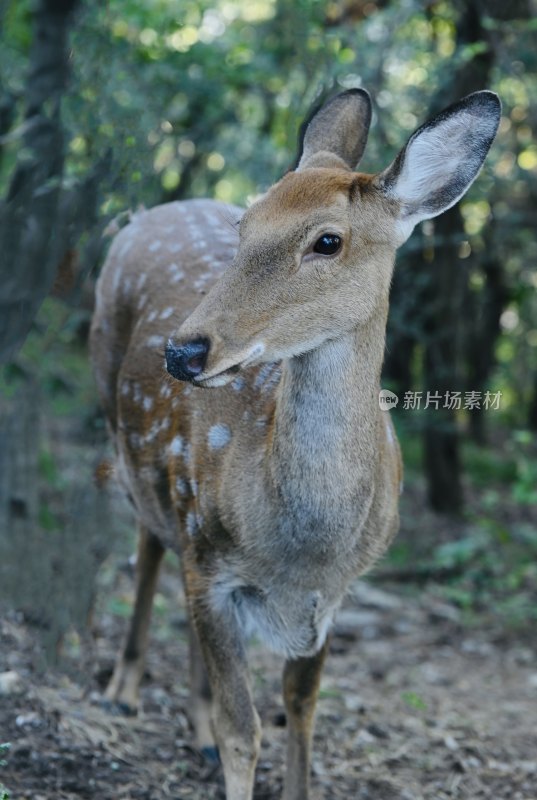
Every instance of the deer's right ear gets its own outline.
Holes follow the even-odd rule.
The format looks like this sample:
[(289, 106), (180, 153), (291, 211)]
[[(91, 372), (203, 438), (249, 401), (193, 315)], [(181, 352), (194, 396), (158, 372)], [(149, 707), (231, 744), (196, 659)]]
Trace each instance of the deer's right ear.
[(335, 166), (354, 169), (360, 160), (365, 149), (371, 118), (371, 102), (369, 94), (363, 89), (350, 89), (339, 94), (323, 105), (302, 128), (300, 141), (301, 147), (297, 169), (312, 167)]
[(472, 94), (448, 108), (416, 130), (392, 164), (375, 178), (375, 183), (386, 196), (399, 202), (399, 226), (402, 235), (407, 238), (416, 224), (422, 220), (435, 217), (451, 207), (462, 197), (478, 174), (496, 134), (501, 116), (501, 104), (497, 95), (489, 91), (480, 91)]

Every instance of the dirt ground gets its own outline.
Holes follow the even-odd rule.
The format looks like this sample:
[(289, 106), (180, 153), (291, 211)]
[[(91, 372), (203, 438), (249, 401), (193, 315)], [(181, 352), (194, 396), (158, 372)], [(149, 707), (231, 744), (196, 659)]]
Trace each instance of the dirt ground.
[[(462, 627), (458, 610), (425, 592), (415, 597), (360, 581), (354, 587), (337, 619), (319, 701), (313, 758), (312, 797), (316, 800), (442, 800), (449, 798), (500, 800), (537, 800), (537, 666), (534, 642), (506, 640), (491, 630)], [(167, 561), (156, 605), (152, 644), (142, 696), (142, 711), (136, 719), (110, 716), (97, 703), (119, 645), (132, 592), (132, 575), (119, 561), (109, 567), (108, 585), (101, 592), (88, 641), (67, 636), (59, 665), (39, 670), (40, 650), (37, 634), (16, 614), (2, 618), (0, 632), (0, 673), (14, 673), (0, 698), (0, 742), (9, 742), (0, 777), (12, 800), (73, 800), (78, 797), (105, 800), (223, 799), (221, 768), (206, 764), (191, 745), (191, 734), (185, 710), (187, 691), (186, 618), (174, 563)], [(255, 800), (280, 798), (284, 766), (285, 720), (280, 691), (281, 661), (253, 643), (250, 649), (254, 691), (264, 730), (256, 784)]]

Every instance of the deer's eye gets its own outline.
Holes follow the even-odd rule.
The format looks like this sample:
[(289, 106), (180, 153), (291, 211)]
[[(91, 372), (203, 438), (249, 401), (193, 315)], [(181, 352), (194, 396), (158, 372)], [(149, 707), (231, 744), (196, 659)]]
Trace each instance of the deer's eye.
[(324, 255), (333, 255), (337, 253), (341, 247), (342, 241), (340, 237), (336, 234), (326, 233), (318, 239), (314, 245), (313, 250), (316, 253)]

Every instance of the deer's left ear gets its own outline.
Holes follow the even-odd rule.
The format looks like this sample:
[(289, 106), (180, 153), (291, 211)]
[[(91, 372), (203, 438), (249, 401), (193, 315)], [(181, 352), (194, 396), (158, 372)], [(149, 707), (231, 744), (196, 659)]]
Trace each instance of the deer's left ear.
[(375, 183), (387, 197), (400, 201), (400, 231), (406, 238), (419, 221), (437, 216), (455, 204), (465, 193), (479, 172), (496, 134), (501, 116), (501, 104), (497, 95), (489, 91), (481, 91), (470, 95), (448, 108), (416, 130), (392, 164), (375, 178)]
[(361, 158), (366, 144), (371, 118), (371, 102), (369, 94), (363, 89), (351, 89), (338, 94), (321, 107), (304, 126), (301, 132), (301, 149), (297, 169), (331, 166), (354, 169)]

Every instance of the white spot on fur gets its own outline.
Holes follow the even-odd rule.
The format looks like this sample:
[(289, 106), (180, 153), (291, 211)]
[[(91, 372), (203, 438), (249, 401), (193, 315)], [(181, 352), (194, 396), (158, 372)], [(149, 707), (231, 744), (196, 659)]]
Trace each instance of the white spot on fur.
[(142, 310), (145, 305), (147, 301), (148, 297), (146, 293), (144, 293), (139, 296), (137, 303), (137, 308), (138, 310)]
[(194, 497), (197, 497), (198, 493), (198, 483), (195, 479), (191, 479), (190, 482), (190, 486), (192, 493)]
[(162, 347), (165, 340), (163, 336), (159, 335), (150, 335), (146, 340), (146, 346), (153, 348)]
[(190, 443), (186, 443), (184, 446), (183, 453), (183, 458), (185, 465), (189, 465), (191, 460), (191, 447)]
[(158, 251), (161, 247), (163, 243), (159, 240), (155, 240), (149, 245), (148, 249), (150, 252), (154, 252)]
[(154, 402), (153, 398), (149, 396), (145, 396), (143, 400), (143, 407), (145, 411), (149, 411), (153, 408)]
[(178, 243), (174, 242), (174, 243), (169, 244), (167, 248), (170, 253), (176, 253), (180, 251), (182, 246)]
[(130, 390), (130, 386), (128, 382), (129, 381), (124, 381), (121, 386), (121, 392), (122, 396), (125, 396), (129, 394)]
[(151, 426), (150, 430), (147, 433), (144, 438), (145, 443), (149, 443), (155, 439), (160, 432), (161, 428), (161, 424), (157, 421), (154, 421)]
[(170, 278), (172, 283), (177, 283), (185, 277), (185, 273), (183, 269), (179, 267), (176, 263), (171, 263), (167, 269), (170, 274), (171, 278)]
[(263, 384), (270, 376), (274, 365), (269, 363), (270, 364), (264, 364), (260, 369), (255, 379), (254, 384), (254, 388), (259, 389)]
[(184, 478), (180, 477), (175, 480), (175, 486), (177, 493), (185, 497), (188, 493), (189, 489), (187, 481)]
[(192, 511), (188, 511), (186, 519), (186, 528), (187, 532), (190, 537), (194, 537), (196, 535), (198, 528), (196, 514)]
[(184, 441), (182, 436), (176, 435), (170, 443), (169, 447), (169, 451), (170, 455), (175, 456), (179, 456), (183, 452), (184, 446)]
[(147, 280), (147, 275), (144, 271), (144, 273), (141, 273), (138, 279), (136, 286), (137, 290), (141, 290), (144, 286)]
[(224, 447), (231, 441), (231, 431), (227, 425), (219, 423), (219, 424), (214, 425), (209, 429), (208, 436), (208, 441), (210, 449), (219, 449)]
[(210, 273), (204, 273), (197, 278), (194, 282), (194, 287), (198, 290), (204, 289), (207, 283), (212, 277)]
[(159, 395), (164, 398), (168, 398), (170, 397), (172, 393), (172, 389), (170, 385), (166, 383), (163, 383), (160, 388)]
[(158, 312), (156, 310), (152, 310), (148, 315), (147, 317), (147, 321), (149, 322), (153, 322), (157, 317)]
[(167, 307), (162, 311), (160, 315), (160, 319), (163, 320), (168, 319), (172, 315), (174, 311), (174, 307)]
[(244, 388), (246, 384), (245, 380), (243, 376), (239, 376), (233, 380), (231, 385), (235, 391), (240, 391)]

